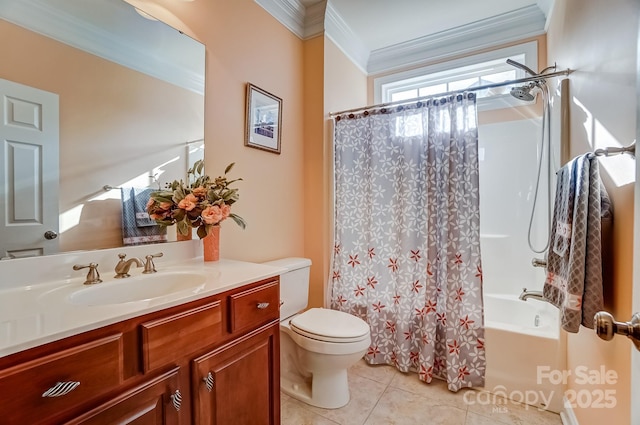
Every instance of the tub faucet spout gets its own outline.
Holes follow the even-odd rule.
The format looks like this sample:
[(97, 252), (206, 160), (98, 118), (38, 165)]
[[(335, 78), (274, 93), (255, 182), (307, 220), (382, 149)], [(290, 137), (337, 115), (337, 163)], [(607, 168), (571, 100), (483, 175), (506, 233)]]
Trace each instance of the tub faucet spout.
[(545, 301), (542, 291), (529, 291), (525, 288), (523, 288), (523, 292), (520, 294), (519, 299), (523, 301), (527, 301), (530, 298), (536, 299), (538, 300)]

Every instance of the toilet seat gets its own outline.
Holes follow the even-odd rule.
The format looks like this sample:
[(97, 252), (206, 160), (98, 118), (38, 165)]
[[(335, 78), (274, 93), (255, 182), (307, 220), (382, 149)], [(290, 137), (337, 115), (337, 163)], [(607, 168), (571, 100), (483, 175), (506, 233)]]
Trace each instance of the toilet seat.
[(319, 341), (335, 343), (350, 343), (359, 342), (370, 338), (370, 329), (368, 324), (358, 317), (340, 311), (320, 308), (312, 308), (303, 313), (296, 316), (290, 321), (290, 326), (291, 330), (299, 335)]

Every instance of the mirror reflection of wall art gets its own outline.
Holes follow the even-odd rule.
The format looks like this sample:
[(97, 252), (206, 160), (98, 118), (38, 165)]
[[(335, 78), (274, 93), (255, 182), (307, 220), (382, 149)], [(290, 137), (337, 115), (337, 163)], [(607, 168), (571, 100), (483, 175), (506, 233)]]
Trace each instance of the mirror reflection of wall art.
[(247, 90), (246, 125), (245, 146), (248, 146), (280, 154), (282, 110), (282, 100), (278, 97), (248, 83)]

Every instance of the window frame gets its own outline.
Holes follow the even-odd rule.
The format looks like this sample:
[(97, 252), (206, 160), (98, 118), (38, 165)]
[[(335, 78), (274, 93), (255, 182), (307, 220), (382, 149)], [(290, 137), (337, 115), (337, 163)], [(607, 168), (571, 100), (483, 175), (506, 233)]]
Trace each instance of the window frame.
[[(538, 70), (538, 43), (536, 39), (528, 42), (489, 51), (435, 64), (374, 78), (373, 82), (374, 88), (374, 104), (391, 102), (391, 93), (399, 91), (422, 87), (446, 79), (448, 74), (452, 76), (458, 74), (462, 80), (468, 76), (477, 75), (478, 71), (464, 71), (463, 68), (481, 64), (499, 59), (524, 55), (524, 64), (534, 70)], [(535, 102), (524, 102), (508, 94), (492, 96), (488, 98), (478, 98), (478, 110), (491, 110), (524, 105)], [(516, 74), (516, 79), (528, 77), (523, 70), (514, 67)]]

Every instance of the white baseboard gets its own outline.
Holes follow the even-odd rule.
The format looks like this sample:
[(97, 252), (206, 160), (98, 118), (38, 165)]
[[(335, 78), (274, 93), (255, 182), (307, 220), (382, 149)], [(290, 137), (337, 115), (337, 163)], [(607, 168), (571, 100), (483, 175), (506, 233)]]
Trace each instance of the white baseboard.
[(571, 405), (568, 401), (566, 397), (563, 397), (563, 409), (560, 414), (561, 419), (563, 425), (580, 425), (574, 413)]

